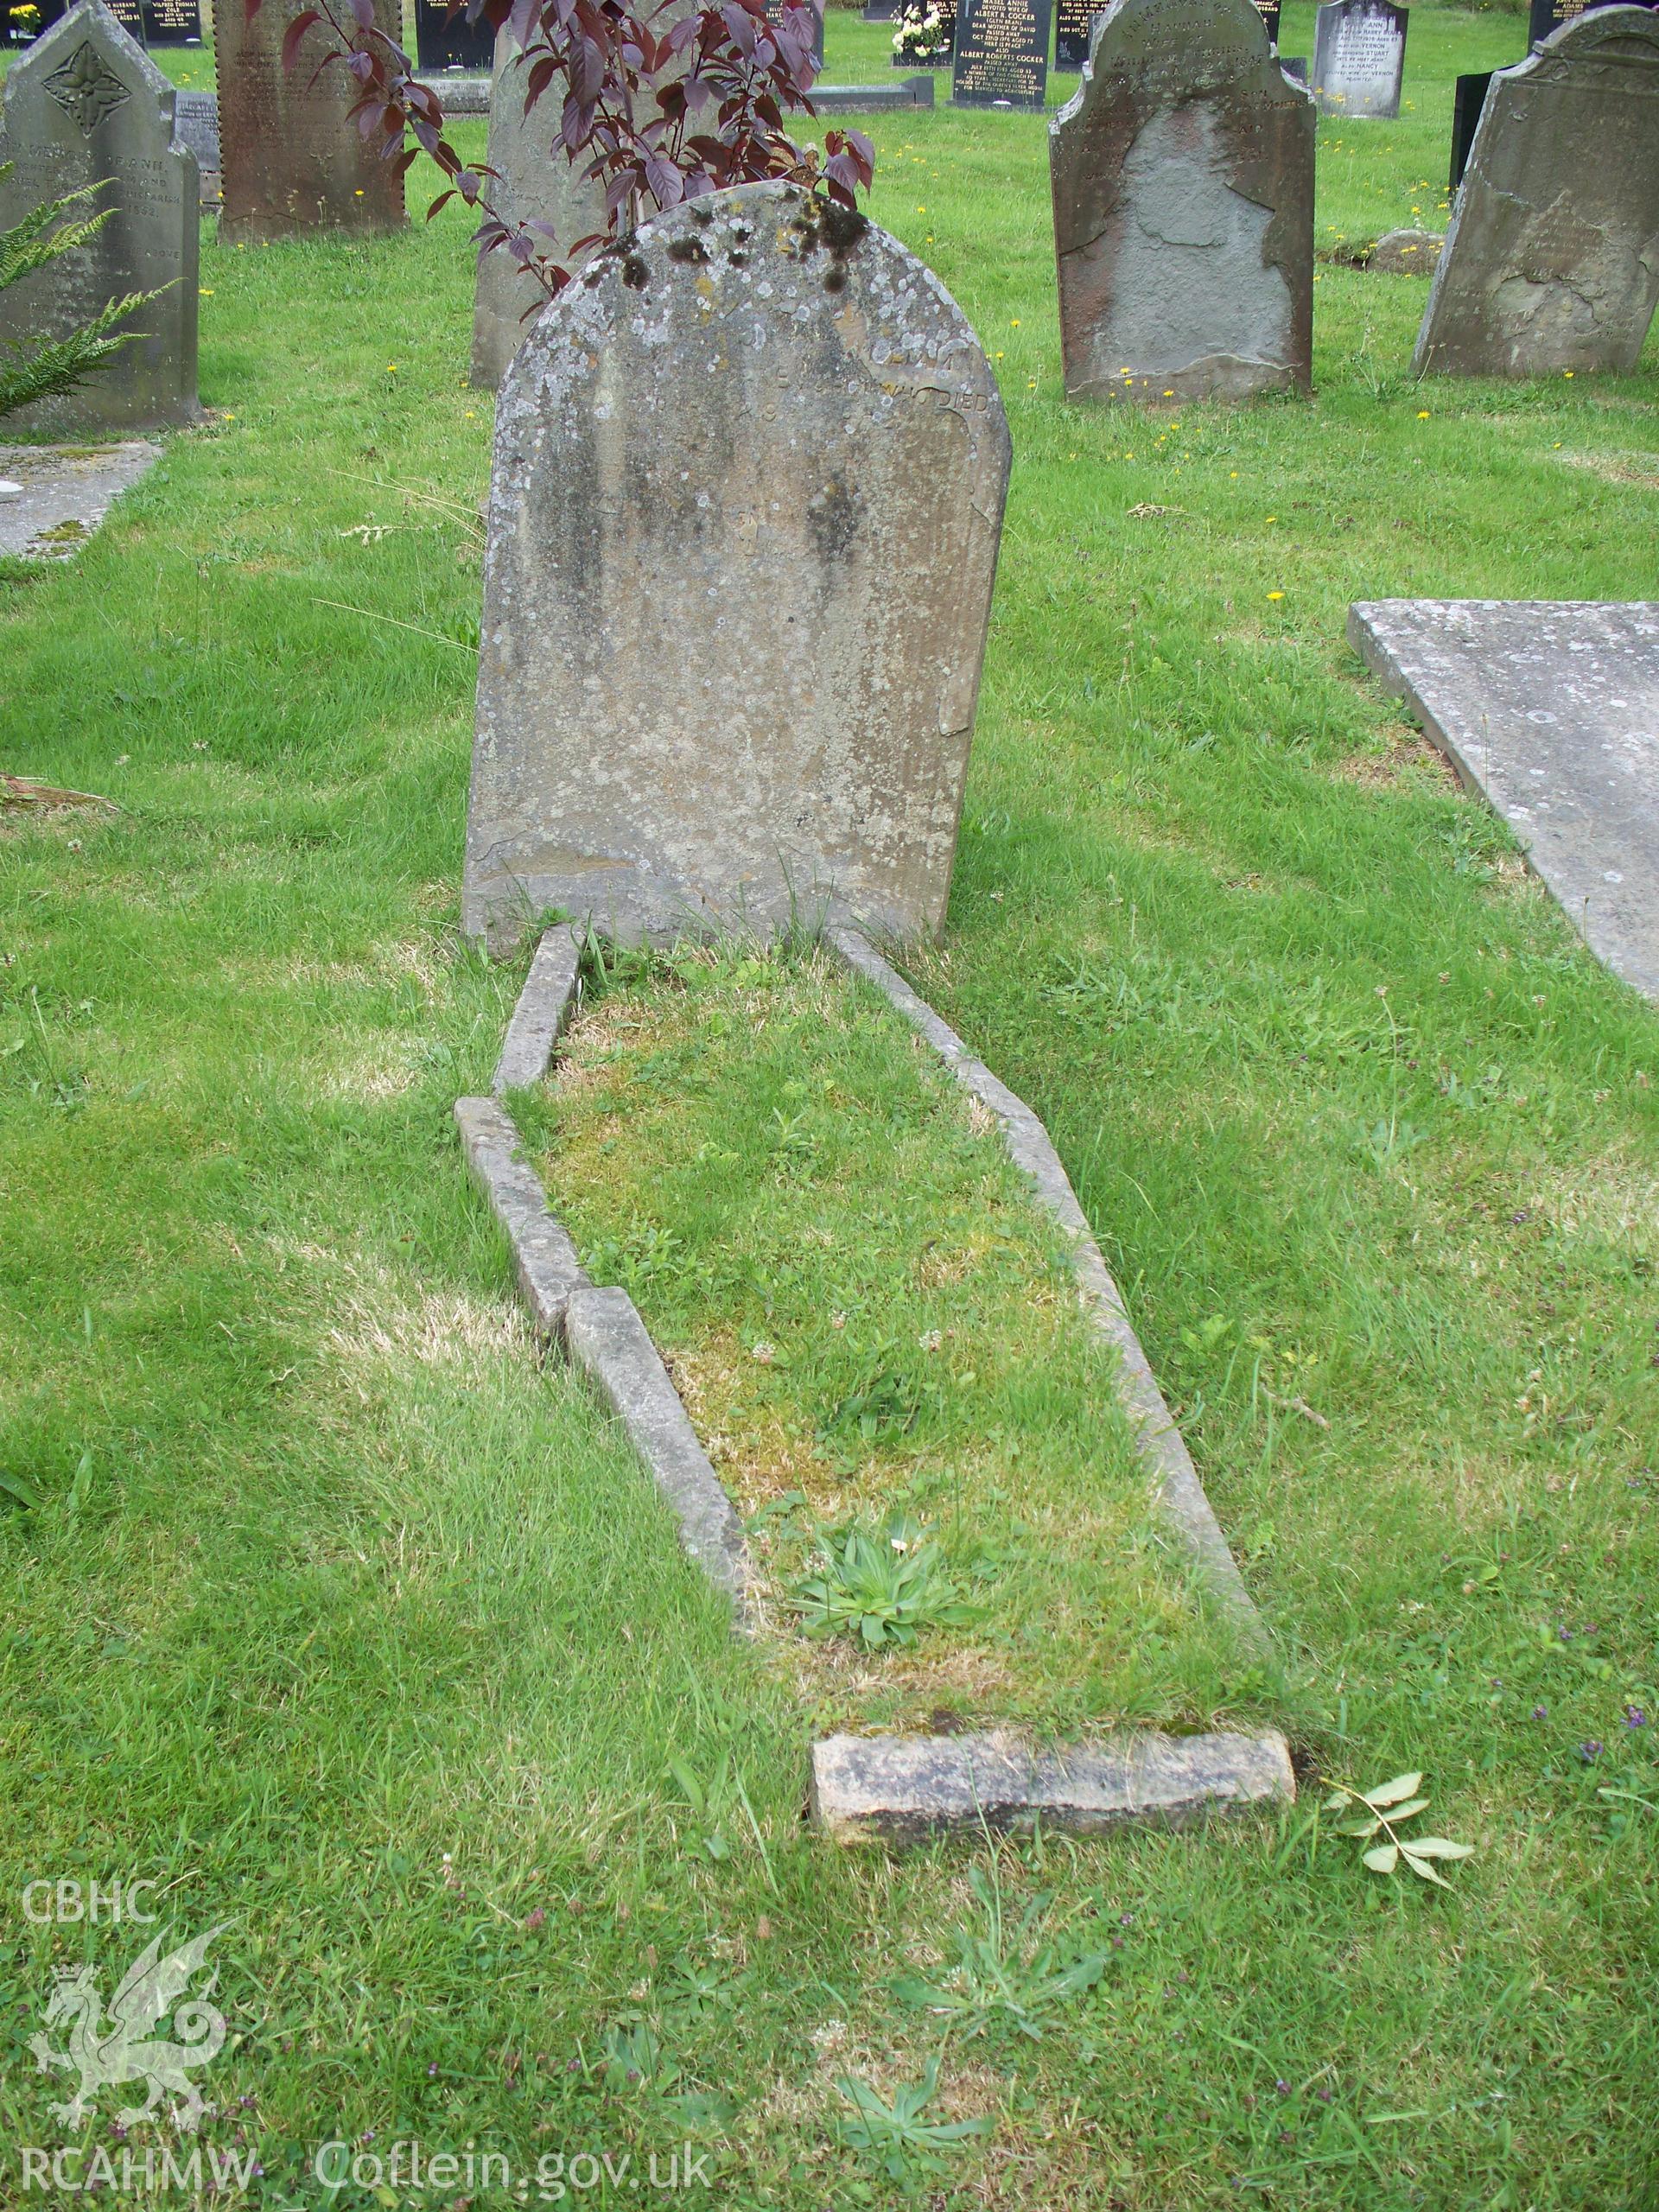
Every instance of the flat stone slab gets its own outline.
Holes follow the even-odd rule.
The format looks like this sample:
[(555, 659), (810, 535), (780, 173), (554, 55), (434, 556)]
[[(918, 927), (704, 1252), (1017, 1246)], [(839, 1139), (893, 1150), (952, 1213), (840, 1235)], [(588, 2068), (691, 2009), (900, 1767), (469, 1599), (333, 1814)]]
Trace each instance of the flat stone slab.
[(1524, 846), (1529, 861), (1598, 957), (1623, 980), (1659, 1001), (1659, 602), (1397, 601), (1355, 604), (1349, 615), (1348, 639), (1391, 691), (1400, 694), (1466, 785), (1489, 799)]
[(1296, 1788), (1286, 1739), (1274, 1731), (1255, 1736), (1220, 1733), (1180, 1738), (1146, 1731), (1109, 1744), (1036, 1752), (1011, 1733), (997, 1732), (948, 1737), (829, 1737), (813, 1745), (811, 1796), (813, 1815), (829, 1835), (841, 1843), (918, 1840), (957, 1828), (1030, 1829), (1039, 1817), (1045, 1827), (1089, 1834), (1133, 1823), (1178, 1824), (1213, 1810), (1294, 1801)]
[(117, 497), (139, 481), (161, 457), (162, 447), (147, 440), (131, 440), (102, 447), (0, 446), (0, 481), (22, 487), (16, 495), (0, 489), (0, 555), (30, 559), (66, 559), (84, 546)]

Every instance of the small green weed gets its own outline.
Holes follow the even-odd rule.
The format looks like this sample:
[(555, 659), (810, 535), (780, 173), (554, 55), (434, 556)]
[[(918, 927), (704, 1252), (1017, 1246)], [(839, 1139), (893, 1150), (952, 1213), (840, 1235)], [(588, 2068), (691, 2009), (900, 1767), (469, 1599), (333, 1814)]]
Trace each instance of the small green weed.
[(848, 1634), (872, 1650), (888, 1644), (910, 1646), (924, 1628), (969, 1625), (977, 1617), (976, 1609), (964, 1601), (947, 1573), (945, 1559), (936, 1538), (907, 1516), (896, 1516), (874, 1535), (857, 1524), (819, 1535), (820, 1571), (800, 1582), (790, 1595), (808, 1637)]
[(994, 2024), (1003, 2024), (1036, 2042), (1060, 2012), (1095, 1986), (1104, 1972), (1109, 1955), (1103, 1949), (1065, 1955), (1058, 1943), (1044, 1938), (1043, 1929), (1053, 1899), (1048, 1892), (1034, 1896), (1012, 1927), (1008, 1925), (995, 1861), (988, 1870), (975, 1866), (969, 1880), (986, 1915), (982, 1933), (962, 1927), (956, 1931), (957, 1961), (935, 1983), (906, 1977), (893, 1984), (894, 1993), (902, 2001), (944, 2015), (970, 2037), (982, 2034)]

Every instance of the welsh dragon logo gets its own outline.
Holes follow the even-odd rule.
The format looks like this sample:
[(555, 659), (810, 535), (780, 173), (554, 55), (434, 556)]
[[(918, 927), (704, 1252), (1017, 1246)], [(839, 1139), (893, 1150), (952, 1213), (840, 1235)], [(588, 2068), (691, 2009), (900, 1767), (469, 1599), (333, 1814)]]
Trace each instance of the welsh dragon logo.
[[(225, 2044), (224, 2014), (207, 2001), (217, 1986), (218, 1971), (198, 1994), (181, 2003), (193, 1977), (202, 1968), (209, 1945), (229, 1922), (162, 1956), (161, 1936), (155, 1937), (119, 1983), (106, 2017), (92, 1967), (87, 1964), (59, 1971), (45, 2012), (46, 2031), (68, 2019), (67, 2050), (54, 2050), (44, 2030), (30, 2039), (39, 2071), (79, 2071), (79, 2085), (68, 2102), (53, 2107), (54, 2116), (69, 2127), (79, 2126), (95, 2094), (103, 2087), (142, 2080), (148, 2087), (146, 2101), (118, 2112), (119, 2124), (130, 2126), (155, 2112), (165, 2094), (179, 2100), (171, 2113), (179, 2128), (194, 2133), (204, 2110), (202, 2098), (188, 2071), (209, 2064)], [(150, 2032), (169, 2018), (178, 2041), (161, 2040)]]

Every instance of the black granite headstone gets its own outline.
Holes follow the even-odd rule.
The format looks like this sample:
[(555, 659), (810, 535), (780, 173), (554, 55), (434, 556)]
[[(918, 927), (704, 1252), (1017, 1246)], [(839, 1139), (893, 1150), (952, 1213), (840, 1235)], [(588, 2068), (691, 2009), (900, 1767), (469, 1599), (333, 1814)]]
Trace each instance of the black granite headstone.
[(1307, 85), (1309, 63), (1306, 57), (1281, 55), (1279, 59), (1282, 73), (1291, 81), (1304, 87)]
[(1270, 42), (1276, 48), (1279, 37), (1281, 10), (1281, 0), (1254, 0), (1268, 33)]
[(141, 0), (146, 43), (150, 47), (200, 44), (203, 35), (200, 0)]
[(1004, 106), (1041, 111), (1044, 105), (1049, 46), (1051, 0), (957, 0), (955, 29), (952, 104), (980, 107)]
[(893, 20), (899, 12), (899, 0), (868, 0), (861, 11), (861, 20), (868, 22), (887, 22)]
[(1449, 188), (1455, 194), (1461, 182), (1493, 72), (1461, 74), (1455, 79)]
[(422, 72), (439, 73), (454, 71), (487, 75), (493, 69), (495, 33), (486, 17), (469, 23), (464, 9), (449, 14), (443, 0), (416, 0), (415, 11), (417, 64)]
[(1092, 0), (1055, 0), (1055, 66), (1058, 71), (1080, 71), (1087, 61), (1093, 28), (1105, 10), (1103, 6), (1092, 4)]
[(1613, 4), (1634, 4), (1659, 5), (1659, 0), (1531, 0), (1529, 30), (1529, 42), (1535, 46), (1567, 23), (1595, 9)]

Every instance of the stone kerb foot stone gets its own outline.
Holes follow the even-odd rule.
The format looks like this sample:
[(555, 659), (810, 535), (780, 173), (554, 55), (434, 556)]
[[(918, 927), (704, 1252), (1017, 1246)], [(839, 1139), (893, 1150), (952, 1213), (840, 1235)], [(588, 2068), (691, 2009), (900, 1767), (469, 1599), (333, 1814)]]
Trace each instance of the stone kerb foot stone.
[(812, 1748), (811, 1807), (816, 1821), (837, 1843), (915, 1843), (954, 1829), (1030, 1830), (1035, 1824), (1074, 1834), (1097, 1834), (1133, 1823), (1178, 1825), (1214, 1812), (1292, 1802), (1296, 1788), (1286, 1739), (1277, 1732), (1177, 1737), (1146, 1732), (1105, 1745), (1037, 1751), (1007, 1732), (947, 1737), (864, 1737), (840, 1734), (818, 1740)]

